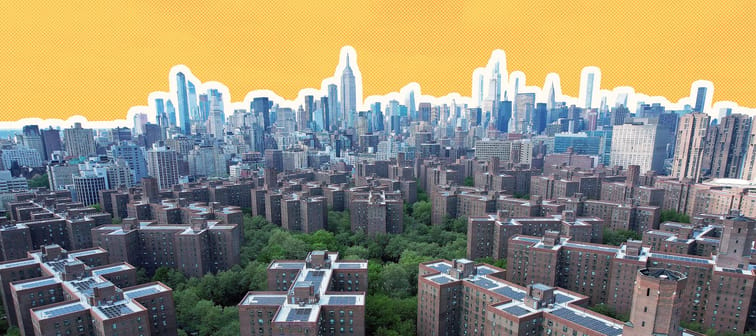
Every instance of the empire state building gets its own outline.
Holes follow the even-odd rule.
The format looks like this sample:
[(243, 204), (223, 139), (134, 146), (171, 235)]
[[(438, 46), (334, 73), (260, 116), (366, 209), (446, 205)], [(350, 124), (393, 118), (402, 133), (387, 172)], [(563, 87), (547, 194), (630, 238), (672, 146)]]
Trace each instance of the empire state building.
[(341, 93), (340, 97), (341, 105), (341, 111), (348, 127), (354, 127), (354, 119), (356, 115), (356, 90), (355, 77), (349, 63), (349, 56), (347, 53), (346, 60), (347, 64), (342, 74), (340, 87)]

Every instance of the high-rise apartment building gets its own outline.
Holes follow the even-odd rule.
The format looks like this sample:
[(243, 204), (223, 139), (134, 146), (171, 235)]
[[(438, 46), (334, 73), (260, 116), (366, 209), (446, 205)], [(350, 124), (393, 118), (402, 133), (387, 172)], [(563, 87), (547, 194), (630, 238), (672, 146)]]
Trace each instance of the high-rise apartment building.
[(666, 139), (663, 139), (661, 127), (655, 120), (649, 119), (637, 119), (629, 123), (614, 126), (612, 136), (610, 165), (615, 166), (628, 167), (631, 165), (638, 165), (641, 172), (646, 172), (650, 170), (660, 173), (664, 171), (664, 160), (666, 157)]
[[(680, 118), (677, 130), (675, 153), (672, 165), (672, 176), (680, 180), (691, 180), (695, 182), (699, 182), (701, 178), (701, 170), (704, 159), (704, 146), (708, 140), (706, 137), (710, 121), (710, 117), (702, 113), (693, 113), (684, 115)], [(615, 127), (614, 137), (616, 138), (617, 132)]]
[(750, 116), (739, 114), (734, 114), (723, 117), (717, 125), (713, 125), (708, 128), (704, 146), (703, 161), (701, 167), (703, 177), (720, 178), (740, 178), (742, 170), (745, 160), (752, 120)]
[(82, 128), (81, 123), (75, 123), (73, 127), (71, 128), (64, 129), (64, 133), (65, 149), (69, 157), (77, 158), (83, 156), (88, 156), (96, 153), (96, 144), (94, 138), (94, 130)]
[(160, 189), (168, 189), (177, 184), (179, 179), (178, 164), (178, 156), (176, 151), (166, 147), (159, 147), (156, 145), (147, 152), (147, 164), (149, 176), (154, 177), (157, 181)]

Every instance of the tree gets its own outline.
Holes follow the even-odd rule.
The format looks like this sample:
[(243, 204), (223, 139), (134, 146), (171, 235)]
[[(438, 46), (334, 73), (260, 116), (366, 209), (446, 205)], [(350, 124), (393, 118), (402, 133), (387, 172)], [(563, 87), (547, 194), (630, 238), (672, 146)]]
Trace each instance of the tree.
[(91, 206), (89, 207), (96, 209), (98, 212), (102, 212), (102, 206), (98, 203), (96, 204), (89, 205)]
[(431, 225), (431, 206), (430, 202), (426, 201), (419, 201), (414, 203), (412, 207), (412, 216), (415, 220), (418, 223), (426, 225)]
[(469, 176), (464, 179), (463, 184), (465, 186), (474, 187), (474, 178), (471, 176)]
[(619, 230), (613, 230), (609, 228), (604, 228), (603, 235), (603, 242), (608, 245), (619, 246), (624, 243), (629, 239), (636, 240), (642, 239), (641, 235), (634, 231), (621, 229)]
[(672, 209), (667, 209), (669, 210), (663, 210), (661, 213), (660, 221), (663, 222), (669, 221), (673, 222), (686, 223), (690, 223), (690, 216), (687, 216), (689, 215), (683, 213), (679, 213)]
[(41, 175), (36, 175), (30, 179), (28, 181), (29, 188), (50, 188), (49, 183), (48, 176), (46, 173)]

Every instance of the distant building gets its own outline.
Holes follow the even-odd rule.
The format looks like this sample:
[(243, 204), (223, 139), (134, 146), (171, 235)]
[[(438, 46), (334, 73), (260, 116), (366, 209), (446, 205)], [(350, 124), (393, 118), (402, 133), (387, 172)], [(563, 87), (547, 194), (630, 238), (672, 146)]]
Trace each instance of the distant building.
[(65, 150), (68, 156), (76, 158), (83, 156), (88, 156), (96, 153), (96, 146), (94, 138), (94, 131), (91, 129), (86, 129), (81, 127), (81, 123), (75, 123), (73, 127), (71, 128), (64, 129)]

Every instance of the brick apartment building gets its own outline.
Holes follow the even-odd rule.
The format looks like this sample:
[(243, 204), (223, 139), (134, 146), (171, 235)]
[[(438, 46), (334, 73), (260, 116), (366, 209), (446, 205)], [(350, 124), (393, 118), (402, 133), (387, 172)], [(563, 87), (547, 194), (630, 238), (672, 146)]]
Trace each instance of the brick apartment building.
[(0, 218), (0, 260), (11, 260), (24, 258), (27, 251), (35, 250), (49, 244), (57, 244), (69, 250), (74, 250), (88, 248), (93, 246), (90, 230), (100, 225), (112, 223), (109, 214), (100, 212), (95, 209), (70, 200), (70, 192), (57, 192), (37, 191), (32, 193), (20, 193), (14, 195), (15, 200), (7, 205), (9, 218)]
[[(466, 259), (450, 261), (438, 260), (419, 264), (418, 289), (418, 311), (417, 334), (421, 336), (458, 335), (578, 335), (590, 336), (650, 335), (649, 330), (666, 335), (690, 335), (679, 328), (676, 312), (680, 307), (680, 297), (669, 291), (667, 282), (675, 282), (684, 277), (675, 272), (644, 269), (631, 274), (630, 282), (636, 278), (639, 285), (634, 296), (632, 286), (629, 298), (654, 289), (653, 297), (636, 302), (629, 325), (586, 309), (588, 297), (573, 292), (539, 283), (529, 284), (524, 287), (514, 284), (503, 279), (505, 271), (490, 265), (478, 264)], [(660, 297), (666, 302), (648, 310), (651, 301)], [(663, 274), (675, 274), (676, 278), (662, 279)], [(658, 295), (656, 289), (662, 289)]]
[(92, 239), (95, 245), (109, 250), (111, 260), (125, 262), (145, 268), (149, 274), (162, 266), (175, 268), (188, 276), (200, 277), (207, 273), (213, 273), (227, 269), (239, 263), (239, 255), (243, 236), (241, 211), (235, 207), (225, 207), (218, 204), (205, 205), (196, 203), (186, 204), (181, 200), (165, 200), (160, 204), (146, 203), (129, 204), (129, 213), (135, 217), (124, 218), (120, 225), (104, 225), (91, 230)]
[(573, 211), (565, 211), (561, 214), (548, 217), (510, 218), (507, 210), (500, 210), (497, 215), (492, 215), (468, 218), (467, 241), (467, 258), (474, 259), (489, 257), (496, 259), (503, 259), (507, 257), (509, 239), (517, 235), (542, 236), (548, 231), (556, 231), (574, 241), (598, 243), (602, 242), (604, 224), (603, 220), (596, 218), (576, 218)]
[(107, 251), (97, 248), (69, 252), (56, 245), (48, 245), (37, 251), (30, 252), (27, 258), (0, 263), (0, 280), (5, 307), (10, 325), (19, 326), (22, 336), (41, 335), (177, 335), (174, 304), (171, 289), (158, 281), (136, 286), (136, 268), (126, 263), (109, 264)]
[(305, 260), (295, 260), (273, 261), (268, 267), (268, 292), (249, 292), (238, 306), (239, 312), (241, 335), (365, 335), (365, 296), (368, 286), (367, 261), (338, 261), (338, 253), (323, 251), (311, 251)]
[(756, 316), (753, 302), (755, 273), (751, 264), (752, 246), (756, 233), (756, 221), (733, 213), (722, 217), (723, 228), (716, 255), (700, 256), (654, 251), (641, 245), (641, 241), (629, 241), (619, 247), (575, 242), (567, 238), (563, 238), (552, 232), (543, 237), (514, 236), (509, 242), (507, 280), (522, 285), (538, 283), (565, 288), (589, 296), (590, 304), (605, 303), (620, 313), (630, 312), (633, 287), (632, 274), (643, 268), (663, 268), (677, 271), (687, 276), (688, 280), (682, 293), (683, 306), (680, 312), (681, 321), (700, 323), (704, 328), (722, 331), (743, 332), (748, 329), (753, 329)]

